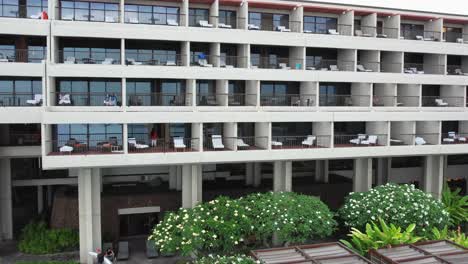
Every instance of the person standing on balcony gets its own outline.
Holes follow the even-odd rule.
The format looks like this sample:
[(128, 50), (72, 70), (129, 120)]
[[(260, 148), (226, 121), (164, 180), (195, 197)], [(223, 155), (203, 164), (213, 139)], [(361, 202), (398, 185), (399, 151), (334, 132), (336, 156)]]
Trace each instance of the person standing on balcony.
[(156, 147), (157, 143), (157, 140), (158, 136), (156, 131), (153, 127), (150, 133), (151, 145), (151, 147)]

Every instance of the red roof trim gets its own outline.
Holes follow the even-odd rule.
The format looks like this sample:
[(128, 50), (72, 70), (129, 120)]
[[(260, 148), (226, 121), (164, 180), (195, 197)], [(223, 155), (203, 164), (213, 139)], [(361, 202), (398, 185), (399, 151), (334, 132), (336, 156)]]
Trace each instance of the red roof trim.
[(291, 10), (299, 5), (296, 4), (276, 3), (263, 2), (253, 1), (248, 1), (249, 8), (250, 7), (262, 8), (271, 9), (280, 9)]
[(309, 12), (329, 13), (336, 14), (340, 14), (347, 11), (347, 9), (338, 8), (330, 7), (311, 6), (310, 6), (304, 6), (304, 11)]
[(236, 6), (240, 6), (242, 2), (242, 0), (219, 0), (219, 4), (224, 5)]

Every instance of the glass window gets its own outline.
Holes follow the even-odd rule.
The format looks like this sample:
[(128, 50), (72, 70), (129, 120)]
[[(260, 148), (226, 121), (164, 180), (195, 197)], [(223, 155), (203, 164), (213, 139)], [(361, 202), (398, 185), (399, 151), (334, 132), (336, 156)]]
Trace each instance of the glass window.
[(257, 12), (249, 12), (249, 24), (255, 25), (261, 28), (262, 14)]
[(22, 106), (27, 105), (26, 101), (33, 99), (35, 94), (42, 94), (42, 81), (40, 80), (23, 79), (15, 80), (4, 80), (0, 80), (0, 106)]
[(48, 4), (47, 0), (27, 0), (27, 17), (32, 18), (39, 18), (41, 15), (42, 11), (48, 12)]
[(337, 19), (335, 18), (324, 17), (314, 16), (304, 16), (304, 31), (310, 33), (327, 34), (329, 29), (337, 29)]
[(4, 2), (0, 1), (0, 16), (7, 17), (18, 17), (19, 15), (19, 7), (18, 0), (4, 0), (2, 1)]
[(192, 8), (190, 9), (189, 10), (189, 26), (198, 26), (200, 21), (204, 20), (205, 21), (209, 21), (209, 10), (207, 9), (198, 9)]
[(227, 25), (229, 25), (233, 28), (236, 28), (236, 12), (234, 11), (224, 10), (220, 10), (219, 13), (219, 23)]

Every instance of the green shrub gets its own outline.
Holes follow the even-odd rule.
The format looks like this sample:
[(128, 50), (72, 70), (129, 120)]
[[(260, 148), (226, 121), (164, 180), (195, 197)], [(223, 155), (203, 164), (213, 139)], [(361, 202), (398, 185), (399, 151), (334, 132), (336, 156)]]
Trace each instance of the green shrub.
[(440, 229), (434, 228), (432, 230), (432, 235), (427, 239), (430, 240), (449, 240), (455, 243), (464, 247), (468, 247), (468, 237), (464, 232), (463, 234), (460, 230), (454, 231), (456, 230), (449, 230), (447, 226), (445, 228), (438, 230)]
[(61, 229), (48, 229), (47, 225), (43, 222), (31, 222), (23, 228), (18, 246), (19, 250), (24, 253), (33, 254), (48, 254), (61, 252), (78, 248), (79, 244), (79, 237), (78, 232), (67, 228)]
[(177, 212), (167, 214), (163, 220), (156, 226), (150, 239), (154, 241), (157, 248), (164, 253), (173, 253), (178, 252), (186, 256), (191, 254), (202, 255), (210, 253), (225, 255), (247, 252), (251, 249), (262, 244), (271, 244), (274, 236), (282, 242), (299, 243), (311, 239), (323, 238), (332, 234), (336, 224), (328, 207), (317, 198), (293, 193), (267, 193), (263, 194), (254, 194), (235, 200), (225, 197), (220, 197), (212, 201), (201, 204), (192, 209), (181, 209)]
[(366, 224), (365, 233), (363, 233), (359, 230), (353, 227), (351, 233), (347, 235), (351, 238), (350, 242), (343, 240), (340, 241), (349, 247), (354, 249), (362, 255), (366, 255), (370, 249), (377, 249), (385, 247), (389, 247), (396, 245), (414, 243), (422, 239), (414, 235), (413, 232), (416, 226), (415, 224), (411, 224), (404, 231), (392, 224), (388, 225), (381, 219), (379, 219), (379, 224), (374, 222)]
[(229, 256), (209, 255), (209, 256), (201, 258), (193, 262), (195, 264), (253, 264), (257, 263), (251, 258), (243, 255)]
[(15, 264), (79, 264), (79, 262), (73, 261), (18, 261), (20, 262), (15, 262)]
[(343, 222), (345, 226), (350, 228), (354, 227), (360, 230), (364, 229), (366, 224), (379, 218), (390, 224), (400, 227), (408, 226), (413, 223), (416, 223), (415, 232), (418, 235), (426, 235), (433, 227), (442, 228), (449, 224), (449, 213), (445, 210), (444, 205), (429, 194), (415, 188), (414, 185), (402, 185), (388, 184), (374, 188), (367, 192), (359, 193), (352, 193), (346, 198), (344, 206), (338, 212), (339, 217)]
[(445, 210), (449, 213), (450, 219), (450, 224), (453, 226), (459, 226), (467, 222), (468, 222), (468, 196), (464, 196), (460, 195), (461, 189), (457, 188), (455, 191), (451, 191), (451, 190), (446, 183), (443, 188), (441, 200), (445, 207)]

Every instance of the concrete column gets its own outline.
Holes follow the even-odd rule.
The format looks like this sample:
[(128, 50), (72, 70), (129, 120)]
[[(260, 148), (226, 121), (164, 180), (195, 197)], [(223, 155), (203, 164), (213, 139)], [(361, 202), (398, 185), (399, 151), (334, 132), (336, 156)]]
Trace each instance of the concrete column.
[(426, 192), (432, 194), (435, 198), (440, 198), (441, 193), (443, 185), (443, 178), (444, 156), (442, 155), (433, 155), (424, 157), (424, 162), (423, 167), (424, 173), (422, 183), (423, 181), (422, 189)]
[(284, 183), (284, 187), (283, 191), (290, 192), (292, 191), (292, 161), (286, 161), (284, 162), (283, 163), (283, 167)]
[(372, 159), (370, 158), (359, 158), (354, 160), (354, 164), (353, 183), (353, 192), (364, 192), (370, 190), (372, 187)]
[(53, 198), (53, 189), (52, 191), (53, 186), (49, 185), (47, 187), (47, 204), (48, 208), (52, 208)]
[[(126, 56), (125, 51), (125, 39), (121, 39), (121, 54), (120, 52), (121, 60), (121, 65), (125, 65)], [(124, 86), (123, 89), (125, 88)]]
[[(124, 107), (128, 106), (127, 103), (128, 105), (127, 98), (127, 90), (126, 86), (127, 88), (126, 80), (127, 80), (126, 78), (122, 78), (121, 89), (122, 98), (122, 102), (121, 103), (122, 107)], [(125, 108), (124, 111), (126, 111)]]
[(13, 228), (12, 205), (11, 178), (11, 174), (10, 159), (6, 158), (0, 160), (0, 240), (9, 239), (7, 240), (13, 239)]
[(376, 185), (383, 185), (389, 182), (390, 171), (391, 169), (391, 158), (378, 158), (377, 161), (377, 170), (376, 174), (377, 178)]
[(254, 183), (254, 163), (246, 163), (245, 182), (246, 186), (252, 186)]
[(43, 212), (44, 208), (44, 196), (43, 187), (42, 185), (38, 185), (37, 188), (37, 210), (38, 214), (41, 214)]
[(329, 179), (328, 174), (329, 176), (329, 161), (327, 160), (317, 160), (315, 164), (315, 181), (317, 182), (324, 183), (328, 183)]
[(189, 165), (185, 164), (187, 165), (182, 165), (182, 208), (192, 208), (201, 202), (202, 190), (201, 165)]
[(253, 174), (254, 172), (253, 179), (253, 186), (256, 187), (260, 186), (262, 177), (261, 167), (261, 163), (257, 163), (259, 162), (255, 163), (254, 164), (254, 169)]
[(169, 169), (168, 177), (169, 187), (170, 190), (174, 190), (177, 189), (177, 166), (170, 166)]
[(276, 161), (272, 164), (274, 165), (273, 174), (273, 191), (276, 192), (287, 191), (291, 191), (292, 189), (292, 162), (290, 161)]
[(180, 12), (181, 15), (180, 20), (180, 26), (184, 26), (187, 27), (188, 25), (189, 7), (189, 0), (183, 0)]
[(120, 0), (119, 2), (120, 8), (119, 15), (120, 13), (119, 20), (120, 23), (124, 23), (125, 21), (125, 2), (124, 0)]
[(101, 173), (99, 169), (82, 168), (78, 170), (78, 188), (79, 210), (79, 226), (80, 248), (80, 263), (92, 264), (93, 260), (91, 256), (89, 256), (88, 252), (93, 251), (97, 248), (101, 248), (101, 194), (100, 190), (101, 180)]
[(181, 191), (182, 189), (182, 166), (176, 166), (177, 168), (176, 185), (176, 189), (177, 191)]
[(123, 147), (124, 154), (128, 154), (128, 123), (127, 125), (126, 123), (122, 125), (123, 139), (123, 143), (122, 141)]

